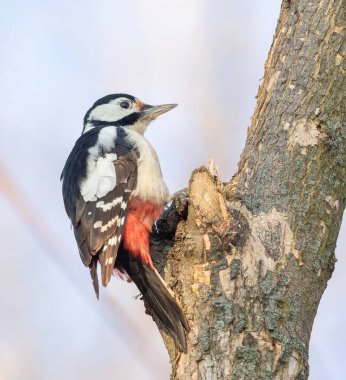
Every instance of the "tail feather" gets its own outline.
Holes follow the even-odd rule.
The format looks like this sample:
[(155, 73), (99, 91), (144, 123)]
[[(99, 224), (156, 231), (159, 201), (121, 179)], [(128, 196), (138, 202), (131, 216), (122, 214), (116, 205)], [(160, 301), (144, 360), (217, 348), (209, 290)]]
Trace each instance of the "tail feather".
[(187, 348), (186, 342), (185, 331), (189, 331), (188, 323), (180, 307), (170, 292), (160, 275), (155, 269), (151, 269), (150, 266), (132, 258), (127, 253), (123, 252), (117, 258), (117, 265), (124, 269), (138, 288), (142, 295), (145, 303), (149, 306), (149, 310), (165, 327), (168, 333), (175, 341), (181, 351), (186, 352)]
[(89, 266), (91, 276), (94, 289), (97, 299), (99, 299), (99, 286), (97, 272), (97, 264), (98, 262), (97, 257), (93, 256), (93, 257)]

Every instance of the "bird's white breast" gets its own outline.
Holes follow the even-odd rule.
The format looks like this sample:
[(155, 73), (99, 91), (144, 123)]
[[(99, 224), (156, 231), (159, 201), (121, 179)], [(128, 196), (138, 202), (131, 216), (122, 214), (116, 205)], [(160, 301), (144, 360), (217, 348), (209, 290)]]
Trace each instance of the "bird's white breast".
[(144, 200), (149, 200), (159, 204), (166, 203), (169, 199), (169, 192), (163, 178), (159, 161), (155, 151), (147, 139), (143, 135), (131, 130), (126, 130), (128, 138), (137, 148), (139, 150), (140, 156), (138, 163), (137, 183), (136, 187), (132, 193), (133, 196), (138, 196)]

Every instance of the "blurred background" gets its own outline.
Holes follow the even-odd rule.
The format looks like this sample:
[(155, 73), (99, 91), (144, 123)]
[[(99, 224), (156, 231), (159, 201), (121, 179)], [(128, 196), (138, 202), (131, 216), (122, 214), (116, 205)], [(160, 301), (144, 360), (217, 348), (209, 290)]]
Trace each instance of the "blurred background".
[[(147, 135), (158, 153), (170, 191), (174, 192), (186, 186), (193, 168), (207, 163), (210, 154), (220, 166), (222, 180), (229, 180), (235, 171), (246, 136), (246, 130), (255, 105), (255, 98), (279, 13), (281, 0), (222, 0), (215, 2), (205, 0), (173, 1), (146, 0), (108, 1), (75, 0), (27, 1), (2, 2), (0, 30), (0, 91), (1, 114), (0, 141), (0, 235), (1, 241), (0, 270), (0, 380), (123, 379), (161, 380), (169, 378), (170, 368), (168, 357), (156, 327), (150, 317), (146, 316), (141, 301), (134, 298), (139, 293), (133, 285), (114, 279), (106, 290), (102, 289), (100, 302), (96, 302), (88, 272), (81, 263), (70, 226), (63, 207), (59, 177), (68, 154), (81, 131), (83, 115), (94, 101), (108, 93), (123, 92), (134, 95), (151, 104), (178, 102), (179, 107), (152, 124)], [(345, 349), (346, 336), (344, 291), (346, 287), (345, 222), (338, 241), (336, 269), (322, 300), (315, 322), (310, 349), (311, 380), (341, 379), (346, 372)]]

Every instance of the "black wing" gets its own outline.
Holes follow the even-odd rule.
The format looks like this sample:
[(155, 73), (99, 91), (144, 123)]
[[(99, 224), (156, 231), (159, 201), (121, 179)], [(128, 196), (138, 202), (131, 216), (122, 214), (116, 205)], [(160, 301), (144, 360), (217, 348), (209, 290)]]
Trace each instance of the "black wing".
[[(100, 263), (102, 283), (105, 287), (110, 280), (121, 239), (123, 229), (127, 214), (129, 197), (136, 184), (137, 176), (137, 161), (140, 154), (127, 139), (125, 133), (117, 133), (114, 148), (105, 150), (100, 146), (96, 154), (94, 151), (95, 165), (95, 170), (90, 172), (87, 162), (90, 157), (90, 151), (96, 144), (98, 132), (96, 128), (84, 134), (78, 139), (67, 161), (62, 174), (63, 182), (63, 193), (66, 211), (72, 222), (75, 236), (83, 263), (89, 267), (95, 291), (97, 296), (99, 291), (97, 272), (97, 264)], [(87, 189), (96, 195), (86, 202), (82, 194), (83, 186), (88, 177), (91, 184)], [(101, 165), (106, 162), (105, 169), (97, 172), (98, 161)], [(102, 191), (93, 191), (100, 187)], [(117, 127), (118, 132), (123, 132)]]

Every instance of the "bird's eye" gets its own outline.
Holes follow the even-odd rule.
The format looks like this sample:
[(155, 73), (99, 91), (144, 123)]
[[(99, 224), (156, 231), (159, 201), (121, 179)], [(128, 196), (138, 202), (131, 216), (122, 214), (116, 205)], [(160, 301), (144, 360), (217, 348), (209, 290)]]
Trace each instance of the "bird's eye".
[(120, 104), (121, 107), (125, 109), (128, 109), (130, 105), (129, 102), (125, 101), (122, 101)]

